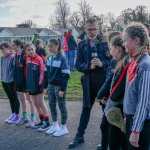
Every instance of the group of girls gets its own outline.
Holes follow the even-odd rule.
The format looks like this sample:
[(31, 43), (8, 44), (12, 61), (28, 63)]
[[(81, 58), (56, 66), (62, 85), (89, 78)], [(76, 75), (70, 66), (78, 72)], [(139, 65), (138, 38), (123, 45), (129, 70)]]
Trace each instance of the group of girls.
[[(65, 100), (67, 86), (69, 78), (70, 71), (67, 65), (66, 60), (64, 56), (61, 51), (60, 40), (58, 39), (50, 39), (48, 43), (48, 48), (50, 52), (50, 56), (46, 59), (46, 52), (40, 40), (34, 45), (33, 43), (27, 43), (23, 44), (23, 42), (19, 39), (13, 39), (11, 44), (7, 43), (2, 43), (0, 46), (2, 52), (2, 56), (0, 57), (1, 79), (2, 84), (3, 88), (7, 95), (9, 99), (11, 108), (11, 114), (5, 122), (11, 124), (15, 123), (16, 125), (20, 125), (26, 123), (26, 127), (31, 127), (37, 129), (37, 131), (46, 131), (47, 134), (52, 134), (55, 136), (61, 136), (68, 133), (66, 125), (67, 119), (67, 112)], [(44, 94), (47, 94), (48, 90), (49, 104), (52, 116), (52, 120), (53, 122), (51, 127), (49, 121), (49, 112), (44, 100)], [(57, 118), (56, 102), (58, 102), (61, 114), (61, 126), (59, 126)], [(26, 100), (28, 100), (30, 105), (31, 116), (29, 120), (29, 117), (27, 111), (27, 105)], [(40, 122), (37, 122), (35, 115), (35, 107), (39, 117)], [(22, 117), (19, 116), (20, 102), (22, 107)]]
[(104, 113), (100, 128), (102, 132), (102, 138), (101, 145), (97, 146), (99, 150), (107, 150), (109, 145), (110, 150), (149, 150), (150, 148), (150, 85), (150, 57), (147, 50), (147, 47), (149, 43), (149, 37), (147, 29), (143, 24), (139, 23), (131, 23), (124, 29), (123, 33), (116, 31), (112, 31), (108, 36), (108, 43), (110, 50), (110, 54), (112, 57), (111, 63), (107, 75), (106, 80), (102, 87), (99, 91), (97, 97), (100, 101), (100, 103), (103, 107)]
[[(143, 24), (139, 23), (131, 23), (124, 29), (123, 33), (117, 32), (111, 32), (108, 36), (108, 43), (112, 59), (105, 83), (99, 91), (97, 97), (102, 105), (103, 106), (104, 114), (101, 125), (102, 137), (101, 147), (98, 148), (102, 150), (107, 150), (109, 145), (110, 150), (135, 150), (150, 150), (150, 72), (150, 57), (146, 48), (149, 42), (149, 38), (147, 30)], [(35, 128), (39, 131), (46, 131), (47, 134), (52, 134), (55, 136), (59, 136), (69, 133), (66, 126), (67, 118), (67, 112), (65, 99), (66, 95), (67, 83), (68, 83), (70, 71), (67, 65), (67, 63), (61, 51), (60, 42), (58, 39), (50, 39), (48, 43), (48, 48), (51, 54), (45, 61), (44, 54), (43, 52), (41, 57), (36, 52), (36, 47), (31, 43), (26, 43), (23, 51), (21, 40), (16, 39), (12, 41), (11, 46), (7, 43), (1, 44), (1, 47), (3, 55), (1, 58), (1, 77), (2, 85), (9, 99), (12, 112), (11, 116), (5, 122), (20, 124), (28, 122), (27, 127), (31, 127)], [(48, 111), (44, 101), (44, 94), (48, 93), (49, 103), (53, 123), (50, 127)], [(61, 126), (59, 126), (57, 118), (56, 102), (57, 102), (61, 113)], [(26, 99), (28, 99), (31, 110), (31, 119), (29, 119), (26, 108)], [(21, 102), (23, 113), (23, 117), (19, 119), (19, 114), (20, 102)], [(39, 115), (40, 122), (36, 124), (35, 111), (35, 107)], [(11, 49), (13, 49), (16, 54), (12, 53)], [(111, 110), (111, 113), (107, 113)]]

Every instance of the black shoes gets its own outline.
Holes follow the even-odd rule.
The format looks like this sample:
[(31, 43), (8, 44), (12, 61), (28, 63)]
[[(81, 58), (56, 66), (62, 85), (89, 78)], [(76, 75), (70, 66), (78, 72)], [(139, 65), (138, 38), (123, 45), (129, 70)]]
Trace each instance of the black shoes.
[(74, 140), (73, 139), (73, 143), (70, 143), (68, 147), (69, 149), (77, 147), (78, 145), (85, 142), (83, 135), (82, 137), (80, 137), (76, 136)]

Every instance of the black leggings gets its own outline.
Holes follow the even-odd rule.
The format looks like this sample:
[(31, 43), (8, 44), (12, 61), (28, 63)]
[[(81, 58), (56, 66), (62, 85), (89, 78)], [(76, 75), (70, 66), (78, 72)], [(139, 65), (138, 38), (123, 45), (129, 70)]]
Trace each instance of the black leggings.
[(121, 150), (119, 149), (124, 150), (128, 150), (127, 141), (126, 134), (122, 132), (119, 128), (113, 125), (110, 125), (110, 134), (109, 138), (110, 136), (109, 143), (110, 150)]
[(129, 141), (129, 138), (131, 134), (132, 124), (133, 126), (133, 120), (132, 116), (127, 116), (126, 119), (126, 126), (127, 138), (129, 149), (130, 150), (150, 150), (150, 120), (145, 120), (143, 128), (141, 132), (140, 131), (139, 146), (138, 148), (132, 146)]
[(2, 82), (2, 85), (4, 90), (8, 97), (10, 104), (12, 113), (14, 113), (19, 114), (20, 104), (17, 94), (17, 93), (14, 89), (14, 82), (8, 83)]
[(108, 121), (107, 120), (105, 115), (103, 115), (102, 121), (100, 125), (101, 133), (101, 146), (102, 150), (107, 150), (108, 149), (109, 139), (109, 127), (110, 125)]

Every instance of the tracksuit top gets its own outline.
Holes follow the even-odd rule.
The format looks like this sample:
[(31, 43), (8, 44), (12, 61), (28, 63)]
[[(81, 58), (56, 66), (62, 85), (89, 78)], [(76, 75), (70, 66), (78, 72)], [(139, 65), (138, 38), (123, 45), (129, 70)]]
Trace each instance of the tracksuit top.
[(124, 111), (125, 115), (129, 115), (133, 116), (133, 122), (132, 131), (139, 132), (143, 129), (143, 127), (145, 119), (146, 119), (150, 120), (150, 57), (147, 52), (146, 54), (144, 51), (141, 61), (139, 65), (135, 71), (135, 73), (131, 74), (136, 62), (136, 60), (134, 57), (130, 63), (129, 66), (127, 73), (126, 87), (125, 91), (124, 104)]
[(5, 57), (6, 56), (1, 56), (0, 59), (0, 79), (2, 82), (9, 83), (14, 81), (13, 74), (13, 65), (14, 55), (15, 54), (11, 53), (9, 55)]
[(63, 49), (64, 51), (68, 51), (68, 46), (67, 42), (66, 37), (64, 37), (62, 43)]
[(61, 91), (65, 91), (67, 87), (68, 81), (70, 77), (70, 71), (66, 61), (65, 56), (61, 53), (63, 52), (59, 52), (56, 56), (55, 58), (51, 55), (47, 58), (46, 65), (44, 81), (44, 88), (47, 88), (48, 84), (48, 83), (52, 85), (59, 86)]
[(22, 52), (21, 55), (17, 55), (16, 53), (13, 64), (14, 68), (13, 66), (14, 70), (13, 74), (14, 76), (14, 80), (15, 84), (20, 85), (24, 83), (26, 75), (26, 58), (29, 56), (24, 52)]
[(44, 63), (45, 63), (46, 59), (46, 50), (44, 48), (40, 48), (40, 47), (36, 49), (36, 53), (41, 57)]
[(26, 85), (27, 91), (32, 92), (38, 92), (40, 90), (41, 86), (44, 81), (44, 72), (45, 66), (44, 66), (42, 58), (39, 56), (37, 55), (39, 54), (35, 54), (34, 57), (30, 58), (32, 57), (27, 57), (26, 62), (26, 72), (27, 70), (26, 79)]

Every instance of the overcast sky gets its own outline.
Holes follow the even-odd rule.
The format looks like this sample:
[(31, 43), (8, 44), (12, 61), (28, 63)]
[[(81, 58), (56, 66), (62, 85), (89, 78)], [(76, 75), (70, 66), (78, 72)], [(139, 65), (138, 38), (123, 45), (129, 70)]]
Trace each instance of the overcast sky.
[[(48, 25), (49, 16), (53, 14), (55, 9), (55, 7), (54, 2), (57, 0), (0, 0), (0, 27), (8, 26), (12, 27), (24, 21), (25, 20), (30, 19), (37, 24), (43, 27)], [(143, 5), (147, 6), (150, 11), (150, 0), (86, 0), (92, 7), (94, 13), (98, 15), (102, 13), (105, 14), (108, 12), (112, 12), (113, 13), (117, 16), (119, 15), (121, 11), (127, 8), (131, 8), (133, 9), (138, 5)], [(81, 0), (66, 0), (69, 4), (71, 8), (71, 11), (75, 11), (78, 10), (78, 4)]]

